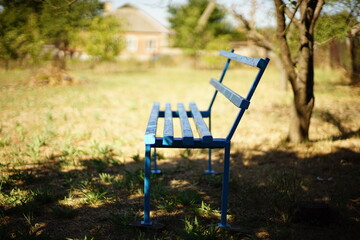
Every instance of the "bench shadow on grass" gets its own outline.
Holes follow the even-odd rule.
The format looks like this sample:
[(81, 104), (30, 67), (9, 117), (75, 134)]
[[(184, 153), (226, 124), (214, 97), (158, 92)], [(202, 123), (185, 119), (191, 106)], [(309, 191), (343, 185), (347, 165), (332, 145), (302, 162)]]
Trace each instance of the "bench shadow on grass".
[[(354, 239), (358, 235), (357, 230), (360, 226), (359, 222), (360, 198), (359, 186), (360, 180), (360, 153), (348, 148), (336, 148), (330, 153), (301, 156), (296, 152), (273, 149), (256, 155), (245, 161), (239, 159), (241, 163), (234, 172), (238, 172), (240, 184), (234, 189), (235, 201), (240, 205), (232, 206), (239, 221), (245, 223), (261, 232), (266, 232), (273, 239)], [(232, 158), (237, 160), (237, 152)]]
[[(359, 214), (360, 196), (358, 188), (360, 180), (359, 168), (360, 154), (348, 148), (338, 148), (330, 153), (313, 155), (304, 158), (295, 152), (273, 149), (265, 152), (246, 154), (241, 151), (234, 151), (231, 158), (232, 164), (230, 185), (229, 206), (230, 221), (252, 230), (251, 235), (213, 230), (209, 225), (216, 225), (219, 220), (219, 215), (222, 175), (210, 176), (201, 174), (206, 166), (206, 154), (201, 152), (186, 159), (177, 158), (159, 162), (159, 167), (164, 170), (164, 174), (152, 176), (152, 200), (151, 205), (153, 220), (167, 224), (162, 231), (129, 227), (129, 223), (135, 220), (141, 220), (143, 196), (142, 192), (143, 182), (142, 161), (120, 164), (110, 158), (92, 158), (80, 160), (80, 166), (64, 168), (61, 156), (57, 156), (21, 171), (13, 172), (7, 182), (3, 182), (1, 191), (8, 195), (8, 205), (2, 207), (0, 239), (56, 239), (93, 237), (97, 239), (151, 239), (167, 237), (185, 239), (203, 238), (224, 239), (352, 239), (356, 237), (359, 224)], [(322, 213), (309, 216), (299, 210), (299, 203), (325, 202), (330, 210), (330, 216)], [(222, 163), (222, 151), (215, 151), (214, 169), (221, 171)], [(11, 189), (29, 189), (27, 193), (15, 190), (11, 193)]]

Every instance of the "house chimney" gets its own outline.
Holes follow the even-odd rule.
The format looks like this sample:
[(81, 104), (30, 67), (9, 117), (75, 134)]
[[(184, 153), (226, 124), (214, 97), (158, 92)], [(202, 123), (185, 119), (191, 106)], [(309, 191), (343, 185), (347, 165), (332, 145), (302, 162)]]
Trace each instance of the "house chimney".
[(112, 1), (108, 0), (110, 1), (105, 1), (103, 6), (104, 8), (104, 12), (107, 13), (111, 12), (112, 10)]

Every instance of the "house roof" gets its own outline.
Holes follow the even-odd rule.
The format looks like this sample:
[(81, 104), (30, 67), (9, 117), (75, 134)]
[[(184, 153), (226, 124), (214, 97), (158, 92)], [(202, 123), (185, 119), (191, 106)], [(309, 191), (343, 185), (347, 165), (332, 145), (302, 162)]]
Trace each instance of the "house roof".
[(133, 32), (148, 32), (165, 33), (169, 34), (170, 32), (168, 29), (159, 22), (147, 14), (143, 11), (131, 4), (128, 3), (123, 5), (117, 9), (113, 12), (111, 14), (118, 18), (120, 18), (124, 20), (126, 31)]

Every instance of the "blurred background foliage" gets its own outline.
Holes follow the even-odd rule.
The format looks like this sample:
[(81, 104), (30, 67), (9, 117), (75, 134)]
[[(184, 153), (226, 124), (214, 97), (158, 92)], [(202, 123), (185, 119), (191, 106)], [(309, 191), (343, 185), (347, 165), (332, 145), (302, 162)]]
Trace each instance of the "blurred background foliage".
[(59, 0), (33, 1), (24, 1), (18, 0), (14, 1), (8, 0), (0, 0), (1, 9), (0, 16), (0, 50), (1, 60), (4, 61), (5, 67), (9, 67), (10, 60), (15, 60), (20, 62), (20, 64), (26, 61), (30, 63), (38, 63), (42, 57), (48, 57), (43, 50), (47, 45), (51, 44), (60, 49), (67, 48), (78, 31), (90, 26), (93, 18), (101, 13), (102, 5), (98, 0), (82, 0), (70, 2), (69, 3)]
[[(124, 28), (120, 20), (108, 15), (104, 14), (104, 3), (99, 0), (45, 0), (41, 1), (35, 0), (24, 1), (20, 0), (0, 0), (0, 62), (2, 67), (9, 69), (13, 65), (26, 67), (36, 65), (46, 60), (52, 60), (54, 65), (64, 69), (66, 66), (65, 62), (57, 62), (60, 56), (54, 56), (54, 50), (73, 50), (85, 52), (91, 57), (93, 62), (115, 60), (125, 47)], [(236, 17), (232, 20), (228, 17), (234, 14), (233, 8), (217, 3), (211, 13), (206, 19), (204, 24), (200, 24), (200, 20), (204, 12), (212, 1), (206, 0), (189, 0), (181, 4), (173, 4), (169, 1), (167, 7), (171, 32), (171, 47), (181, 48), (185, 54), (199, 60), (203, 60), (207, 67), (216, 66), (217, 60), (208, 50), (230, 49), (235, 42), (251, 40), (250, 34)], [(321, 46), (335, 40), (343, 41), (348, 38), (352, 28), (359, 24), (359, 0), (328, 0), (325, 5), (323, 12), (316, 25), (315, 34), (316, 43)], [(276, 44), (275, 27), (257, 27), (257, 31)], [(290, 44), (295, 46), (298, 39), (298, 31), (292, 26), (289, 32)], [(296, 56), (297, 48), (292, 48), (292, 54)], [(289, 6), (293, 3), (289, 1)]]

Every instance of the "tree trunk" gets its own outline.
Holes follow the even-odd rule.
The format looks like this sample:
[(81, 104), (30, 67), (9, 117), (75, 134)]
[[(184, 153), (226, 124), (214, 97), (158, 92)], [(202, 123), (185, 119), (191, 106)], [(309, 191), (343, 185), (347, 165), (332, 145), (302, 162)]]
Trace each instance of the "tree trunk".
[(309, 140), (309, 130), (311, 117), (314, 106), (314, 90), (313, 92), (314, 84), (314, 50), (313, 27), (314, 23), (313, 20), (317, 3), (318, 1), (314, 0), (310, 0), (300, 6), (301, 16), (302, 20), (299, 26), (300, 34), (300, 44), (298, 64), (297, 68), (298, 70), (296, 80), (292, 84), (294, 95), (294, 106), (292, 114), (292, 120), (290, 126), (288, 138), (291, 142), (301, 142)]
[(56, 53), (54, 54), (53, 63), (52, 62), (53, 67), (57, 68), (61, 70), (65, 70), (66, 68), (66, 52), (68, 48), (69, 42), (66, 40), (60, 40), (56, 42), (55, 45), (57, 49)]
[(350, 42), (351, 62), (352, 67), (351, 80), (351, 84), (355, 85), (359, 85), (360, 83), (360, 24), (357, 24), (351, 31)]
[[(308, 71), (305, 69), (299, 70), (298, 77), (297, 76), (295, 90), (293, 87), (294, 95), (294, 101), (291, 114), (291, 119), (289, 131), (288, 136), (288, 140), (295, 143), (303, 142), (309, 140), (309, 132), (310, 122), (314, 106), (313, 84), (314, 84), (313, 77), (313, 71)], [(302, 64), (306, 65), (306, 61)]]
[(201, 32), (206, 24), (207, 24), (209, 18), (214, 10), (215, 10), (216, 6), (216, 2), (210, 0), (206, 8), (202, 14), (199, 19), (196, 28), (195, 26), (195, 31), (197, 32)]
[(285, 16), (285, 6), (283, 0), (274, 0), (276, 9), (277, 27), (277, 36), (280, 42), (281, 58), (294, 94), (294, 100), (292, 110), (291, 121), (288, 136), (289, 141), (297, 143), (307, 141), (309, 138), (309, 132), (310, 122), (314, 105), (314, 94), (313, 90), (314, 86), (314, 62), (313, 57), (314, 51), (313, 47), (314, 43), (314, 26), (318, 16), (324, 3), (324, 0), (305, 0), (298, 3), (300, 8), (300, 19), (293, 19), (294, 24), (299, 28), (299, 35), (300, 40), (299, 51), (297, 66), (294, 66), (286, 35), (288, 28), (286, 25)]
[(66, 68), (65, 52), (61, 50), (58, 50), (55, 54), (53, 60), (53, 64), (52, 62), (53, 67), (57, 68), (61, 70), (65, 70)]
[(294, 104), (292, 110), (291, 120), (290, 125), (288, 136), (289, 141), (297, 143), (309, 140), (309, 132), (310, 122), (314, 105), (315, 98), (313, 93), (314, 79), (313, 53), (311, 40), (306, 40), (306, 44), (307, 46), (302, 49), (298, 64), (298, 71), (296, 80), (292, 86), (294, 94)]

